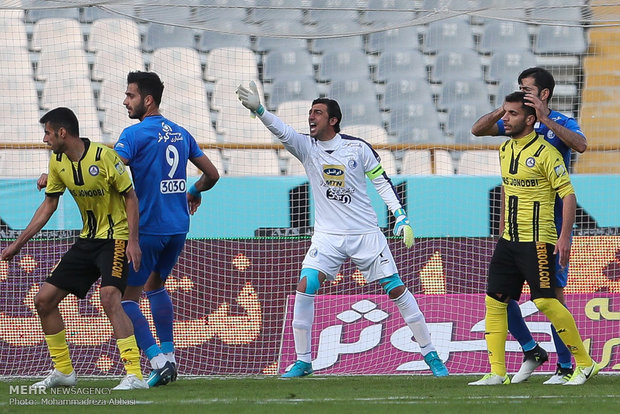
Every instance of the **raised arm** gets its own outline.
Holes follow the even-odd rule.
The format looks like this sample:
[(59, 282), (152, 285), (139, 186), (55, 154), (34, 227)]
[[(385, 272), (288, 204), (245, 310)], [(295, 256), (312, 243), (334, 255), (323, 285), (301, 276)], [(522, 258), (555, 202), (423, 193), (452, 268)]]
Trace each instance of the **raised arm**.
[(505, 112), (502, 106), (489, 113), (484, 115), (475, 122), (472, 127), (471, 131), (473, 135), (478, 136), (495, 136), (499, 134), (499, 129), (496, 123), (501, 119)]

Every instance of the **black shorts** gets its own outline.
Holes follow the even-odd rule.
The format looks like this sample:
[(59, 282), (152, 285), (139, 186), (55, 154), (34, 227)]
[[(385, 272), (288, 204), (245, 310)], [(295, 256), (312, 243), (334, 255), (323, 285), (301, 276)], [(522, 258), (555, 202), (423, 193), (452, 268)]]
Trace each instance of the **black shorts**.
[(556, 286), (555, 270), (554, 245), (540, 242), (513, 242), (500, 238), (497, 244), (489, 266), (487, 294), (494, 297), (496, 293), (508, 296), (512, 299), (519, 300), (521, 294), (524, 281), (526, 281), (530, 287), (532, 299), (541, 298), (556, 298), (555, 290)]
[(127, 241), (112, 239), (84, 239), (80, 238), (75, 243), (63, 256), (46, 281), (54, 286), (72, 293), (80, 298), (85, 298), (90, 288), (101, 275), (101, 286), (116, 286), (123, 294), (127, 284), (128, 272), (128, 266), (126, 254)]

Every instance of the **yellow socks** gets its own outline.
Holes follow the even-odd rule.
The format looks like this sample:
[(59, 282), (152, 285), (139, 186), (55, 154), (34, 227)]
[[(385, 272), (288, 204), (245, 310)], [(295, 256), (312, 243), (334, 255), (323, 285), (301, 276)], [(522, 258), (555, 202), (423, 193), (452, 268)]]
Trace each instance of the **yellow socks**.
[(140, 354), (135, 337), (136, 336), (132, 335), (126, 338), (121, 338), (117, 339), (117, 343), (120, 353), (121, 360), (125, 367), (127, 374), (135, 374), (139, 379), (143, 379), (140, 364)]
[(45, 335), (45, 339), (55, 368), (63, 374), (70, 374), (74, 370), (70, 359), (68, 346), (65, 335), (65, 329), (53, 335)]
[(574, 319), (569, 310), (564, 307), (556, 298), (539, 298), (533, 300), (538, 309), (543, 312), (554, 326), (558, 334), (571, 353), (574, 355), (577, 366), (584, 367), (588, 367), (592, 365), (592, 360), (585, 347), (581, 338)]
[(508, 331), (507, 310), (507, 304), (494, 299), (487, 295), (485, 298), (486, 311), (485, 322), (485, 339), (487, 343), (488, 354), (491, 367), (491, 372), (502, 377), (506, 376), (505, 351), (505, 345)]

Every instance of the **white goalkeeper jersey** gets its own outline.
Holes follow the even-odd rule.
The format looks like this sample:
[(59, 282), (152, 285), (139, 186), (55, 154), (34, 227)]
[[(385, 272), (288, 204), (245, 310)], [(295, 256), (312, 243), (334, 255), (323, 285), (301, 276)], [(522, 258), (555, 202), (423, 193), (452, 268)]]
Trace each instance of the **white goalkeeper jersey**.
[(368, 143), (361, 139), (339, 134), (329, 141), (319, 141), (307, 135), (301, 134), (266, 110), (260, 119), (271, 132), (278, 137), (288, 151), (303, 163), (315, 201), (314, 229), (321, 232), (339, 234), (362, 234), (374, 232), (378, 227), (377, 215), (373, 209), (367, 193), (366, 177), (368, 176), (386, 204), (392, 212), (402, 207), (399, 198), (389, 178), (380, 165), (380, 158)]

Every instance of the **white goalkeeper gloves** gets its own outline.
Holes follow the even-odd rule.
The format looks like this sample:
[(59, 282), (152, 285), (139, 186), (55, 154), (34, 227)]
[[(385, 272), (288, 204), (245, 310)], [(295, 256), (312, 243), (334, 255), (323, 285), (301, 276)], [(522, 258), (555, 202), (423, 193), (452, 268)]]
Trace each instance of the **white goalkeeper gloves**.
[(257, 87), (254, 81), (249, 82), (249, 89), (241, 85), (239, 85), (236, 91), (238, 98), (244, 106), (250, 110), (254, 114), (262, 115), (264, 113), (265, 109), (261, 104), (259, 95)]
[(403, 242), (407, 248), (411, 248), (414, 243), (414, 234), (408, 218), (404, 209), (400, 208), (394, 212), (396, 220), (393, 230), (393, 235), (398, 236), (403, 235)]

